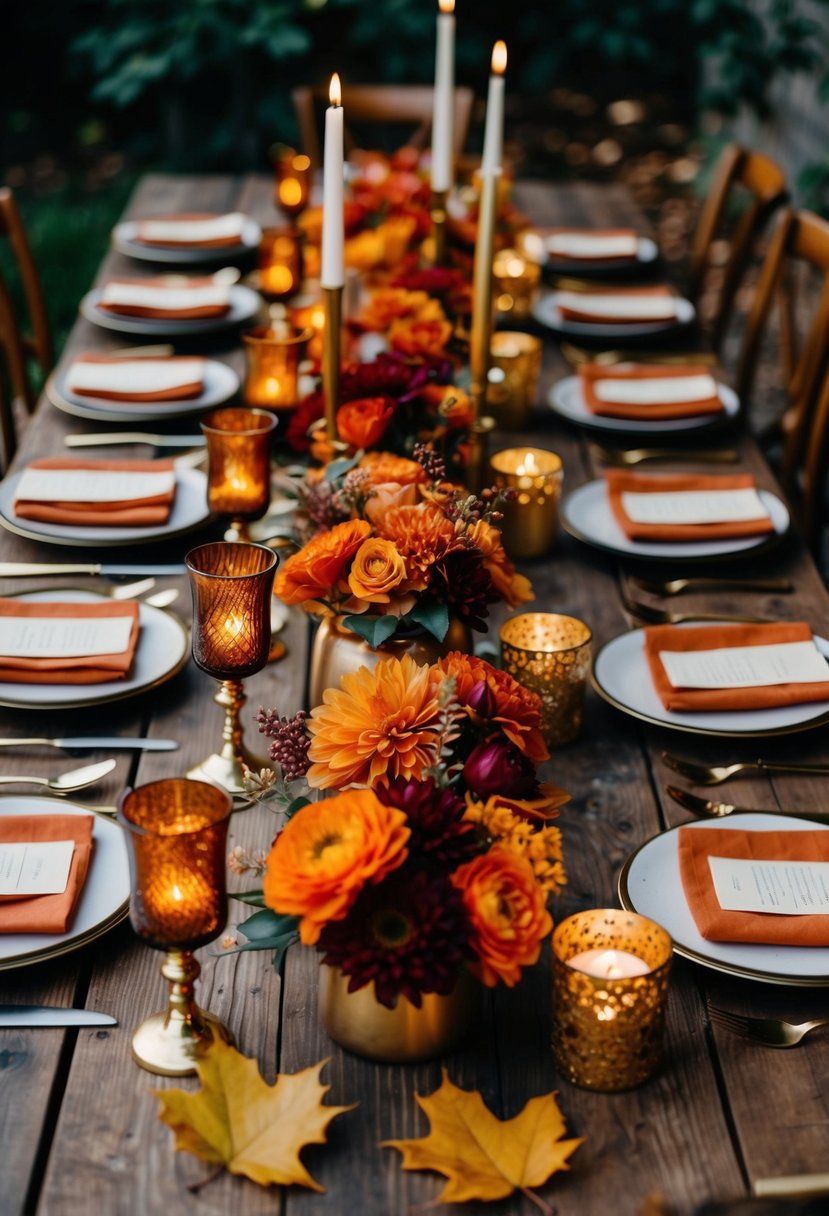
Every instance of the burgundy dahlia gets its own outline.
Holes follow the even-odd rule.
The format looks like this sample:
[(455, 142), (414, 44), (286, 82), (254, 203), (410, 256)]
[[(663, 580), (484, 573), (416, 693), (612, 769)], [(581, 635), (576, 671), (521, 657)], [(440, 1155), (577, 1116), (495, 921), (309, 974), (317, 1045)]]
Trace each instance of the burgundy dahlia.
[(420, 859), (435, 862), (449, 869), (453, 869), (467, 859), (478, 843), (474, 826), (464, 820), (465, 802), (453, 789), (439, 789), (431, 778), (419, 780), (398, 777), (390, 780), (387, 786), (376, 788), (377, 797), (386, 805), (397, 807), (405, 812), (410, 830), (409, 854), (415, 863)]
[(468, 756), (462, 772), (463, 781), (469, 790), (483, 800), (497, 794), (518, 798), (531, 797), (537, 792), (538, 784), (534, 766), (515, 746), (502, 739), (497, 739), (476, 746)]
[(433, 567), (433, 589), (437, 597), (448, 605), (451, 614), (475, 630), (483, 633), (487, 627), (486, 621), (489, 614), (489, 605), (498, 602), (500, 597), (494, 586), (490, 575), (483, 565), (477, 552), (459, 550), (452, 553)]

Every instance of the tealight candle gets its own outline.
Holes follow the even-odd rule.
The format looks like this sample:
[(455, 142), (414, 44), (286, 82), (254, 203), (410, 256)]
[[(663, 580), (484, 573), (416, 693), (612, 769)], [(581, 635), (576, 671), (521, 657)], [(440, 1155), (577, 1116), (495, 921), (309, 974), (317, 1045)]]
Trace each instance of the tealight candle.
[(201, 428), (206, 438), (208, 451), (208, 505), (215, 513), (230, 516), (233, 521), (232, 534), (225, 534), (225, 540), (247, 539), (245, 524), (264, 515), (270, 500), (270, 450), (271, 436), (278, 419), (269, 411), (229, 407), (213, 411), (201, 420)]
[(516, 559), (541, 557), (549, 553), (554, 544), (558, 521), (558, 504), (561, 493), (563, 474), (561, 458), (554, 452), (535, 448), (504, 449), (491, 457), (490, 465), (494, 486), (511, 489), (516, 492), (512, 501), (504, 502), (502, 509), (504, 517), (501, 526), (504, 546), (509, 556)]
[(274, 201), (277, 207), (290, 219), (295, 219), (307, 208), (310, 198), (312, 173), (310, 158), (306, 155), (296, 153), (293, 149), (284, 148), (274, 161), (275, 176)]
[(554, 1001), (553, 1018), (553, 1053), (560, 1075), (581, 1087), (605, 1091), (625, 1090), (646, 1081), (661, 1061), (665, 1010), (673, 942), (665, 930), (648, 918), (617, 909), (596, 909), (574, 915), (559, 923), (552, 937)]
[(248, 372), (243, 393), (246, 404), (277, 411), (295, 407), (298, 399), (298, 369), (306, 346), (313, 332), (283, 323), (277, 326), (257, 327), (243, 334), (248, 364)]
[(258, 270), (258, 287), (261, 293), (271, 300), (286, 300), (298, 291), (302, 280), (301, 242), (297, 233), (288, 229), (268, 228), (263, 231), (259, 247)]
[(500, 331), (493, 334), (491, 344), (491, 365), (488, 378), (487, 405), (502, 430), (523, 430), (527, 428), (535, 401), (541, 367), (542, 347), (540, 338), (521, 332)]
[(500, 631), (502, 668), (541, 698), (541, 729), (548, 746), (558, 746), (575, 740), (581, 728), (585, 690), (591, 663), (592, 633), (585, 623), (568, 615), (545, 613), (526, 613), (507, 619)]
[(502, 315), (508, 314), (516, 318), (528, 317), (540, 280), (541, 269), (539, 265), (525, 258), (515, 249), (500, 250), (495, 256), (493, 263), (493, 271), (495, 282), (495, 310)]
[(326, 313), (325, 306), (322, 300), (309, 294), (294, 299), (289, 309), (289, 315), (291, 323), (296, 329), (311, 331), (306, 353), (309, 360), (318, 367), (321, 361), (323, 349), (323, 337), (326, 321)]

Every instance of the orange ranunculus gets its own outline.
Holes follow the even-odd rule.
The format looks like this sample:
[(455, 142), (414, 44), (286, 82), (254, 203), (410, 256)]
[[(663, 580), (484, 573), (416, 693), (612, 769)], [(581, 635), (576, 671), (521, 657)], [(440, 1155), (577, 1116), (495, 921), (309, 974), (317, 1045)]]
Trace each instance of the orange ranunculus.
[(388, 483), (395, 483), (402, 486), (424, 483), (429, 479), (423, 466), (418, 462), (386, 452), (369, 452), (359, 460), (358, 468), (368, 473), (367, 485), (373, 486)]
[(392, 543), (381, 538), (368, 538), (361, 546), (354, 557), (348, 580), (349, 588), (358, 599), (373, 604), (388, 604), (391, 600), (390, 592), (399, 587), (406, 577), (406, 565)]
[(495, 699), (495, 711), (489, 719), (499, 726), (509, 740), (536, 765), (550, 757), (540, 729), (541, 717), (541, 701), (538, 695), (522, 686), (506, 672), (496, 669), (482, 659), (454, 651), (438, 661), (437, 666), (443, 674), (455, 680), (457, 700), (466, 708), (472, 689), (483, 681)]
[(307, 805), (293, 815), (276, 839), (268, 855), (263, 885), (266, 904), (278, 912), (300, 916), (300, 937), (304, 944), (315, 944), (327, 922), (343, 919), (365, 885), (379, 882), (406, 860), (409, 835), (405, 814), (401, 810), (384, 806), (371, 790), (345, 792), (336, 797)]
[(500, 980), (511, 987), (519, 981), (522, 967), (538, 961), (541, 940), (552, 930), (552, 919), (545, 905), (543, 892), (536, 880), (532, 866), (527, 859), (505, 845), (495, 845), (487, 852), (462, 865), (451, 877), (452, 883), (460, 890), (472, 928), (471, 945), (478, 957), (478, 964), (473, 969), (485, 985), (494, 986)]
[(469, 426), (473, 420), (474, 414), (471, 398), (464, 390), (454, 386), (428, 385), (421, 390), (420, 396), (429, 409), (438, 415), (442, 422), (451, 429), (456, 430), (463, 429)]
[(447, 320), (416, 318), (403, 318), (393, 323), (388, 332), (389, 341), (392, 348), (408, 356), (428, 356), (441, 357), (452, 336), (453, 328), (451, 323)]
[(309, 604), (309, 610), (320, 611), (311, 601), (327, 600), (338, 593), (346, 593), (345, 568), (349, 561), (372, 531), (370, 523), (362, 520), (349, 520), (313, 537), (300, 551), (288, 558), (277, 574), (274, 586), (275, 594), (286, 604)]
[(408, 246), (415, 234), (417, 223), (413, 217), (402, 215), (396, 215), (388, 218), (379, 225), (376, 230), (383, 240), (383, 264), (388, 267), (395, 267), (401, 262), (407, 251)]
[(345, 788), (349, 786), (370, 786), (396, 776), (420, 778), (425, 769), (437, 763), (438, 691), (441, 678), (439, 672), (427, 666), (420, 667), (410, 656), (380, 660), (373, 672), (364, 667), (343, 677), (340, 688), (325, 690), (323, 705), (313, 709), (307, 724), (312, 737), (308, 752), (311, 763), (306, 779), (313, 788)]
[(489, 573), (495, 588), (509, 606), (514, 608), (533, 599), (534, 595), (530, 582), (524, 575), (517, 573), (513, 564), (509, 559), (503, 547), (500, 531), (485, 520), (479, 520), (469, 528), (467, 535), (472, 542), (483, 554), (483, 564)]
[(394, 321), (406, 316), (417, 315), (430, 300), (425, 291), (410, 291), (404, 288), (382, 287), (373, 290), (368, 301), (356, 318), (358, 325), (370, 331), (384, 333)]
[(380, 440), (385, 432), (394, 411), (394, 400), (385, 396), (376, 396), (352, 401), (340, 406), (337, 412), (337, 431), (341, 440), (358, 448), (368, 447)]
[(376, 523), (378, 534), (391, 541), (406, 563), (407, 573), (406, 590), (422, 590), (430, 585), (434, 565), (463, 544), (456, 537), (454, 525), (439, 508), (431, 503), (425, 502), (412, 506), (401, 506), (387, 511)]

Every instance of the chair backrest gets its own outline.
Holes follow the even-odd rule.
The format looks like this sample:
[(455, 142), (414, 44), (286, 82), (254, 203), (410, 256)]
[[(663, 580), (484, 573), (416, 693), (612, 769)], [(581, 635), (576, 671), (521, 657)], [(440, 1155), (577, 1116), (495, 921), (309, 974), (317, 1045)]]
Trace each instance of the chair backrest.
[(45, 374), (51, 370), (54, 360), (54, 352), (44, 295), (32, 252), (14, 195), (9, 188), (4, 187), (0, 189), (0, 236), (7, 238), (20, 279), (29, 325), (22, 325), (13, 308), (8, 291), (4, 291), (5, 299), (0, 302), (0, 345), (4, 351), (14, 395), (24, 400), (29, 413), (34, 408), (35, 398), (27, 373), (26, 362), (28, 358), (34, 359)]
[[(374, 85), (344, 86), (342, 98), (346, 123), (345, 138), (347, 151), (355, 145), (347, 127), (350, 123), (378, 126), (414, 126), (403, 142), (418, 148), (424, 147), (431, 131), (433, 104), (433, 90), (432, 86)], [(292, 95), (302, 148), (316, 168), (322, 165), (319, 114), (328, 101), (327, 86), (303, 86), (293, 90)], [(457, 156), (463, 149), (469, 129), (474, 101), (474, 92), (471, 88), (459, 87), (455, 89), (453, 133), (454, 151)]]
[[(784, 172), (772, 159), (730, 143), (722, 152), (717, 163), (709, 192), (701, 212), (692, 247), (689, 293), (695, 299), (701, 292), (710, 266), (714, 242), (725, 226), (734, 225), (728, 237), (728, 255), (722, 270), (722, 282), (711, 324), (711, 342), (715, 349), (719, 349), (730, 319), (736, 293), (756, 249), (758, 241), (770, 217), (787, 200), (787, 186)], [(740, 213), (735, 221), (731, 213), (736, 210)]]

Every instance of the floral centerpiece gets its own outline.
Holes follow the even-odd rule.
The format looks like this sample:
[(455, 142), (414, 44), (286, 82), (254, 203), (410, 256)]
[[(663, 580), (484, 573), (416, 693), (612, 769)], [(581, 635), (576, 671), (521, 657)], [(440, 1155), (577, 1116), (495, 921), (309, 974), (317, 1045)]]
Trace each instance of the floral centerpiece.
[[(254, 780), (263, 798), (274, 797), (287, 806), (288, 818), (265, 859), (263, 891), (245, 897), (265, 907), (240, 928), (256, 923), (248, 948), (285, 941), (292, 932), (321, 953), (323, 961), (347, 975), (350, 993), (373, 983), (377, 1001), (391, 1009), (402, 995), (418, 1008), (427, 993), (449, 994), (466, 968), (487, 986), (517, 984), (523, 969), (536, 963), (542, 942), (553, 927), (546, 901), (565, 884), (560, 831), (551, 822), (568, 795), (538, 780), (536, 765), (549, 756), (541, 735), (539, 698), (482, 660), (455, 652), (430, 667), (419, 667), (410, 659), (382, 661), (373, 672), (365, 668), (344, 678), (310, 714), (281, 720), (275, 711), (259, 710), (260, 729), (272, 739), (270, 751), (282, 774), (262, 773)], [(312, 789), (342, 791), (318, 802), (290, 799), (289, 783), (301, 776)], [(238, 855), (232, 865), (240, 873), (246, 860)]]

